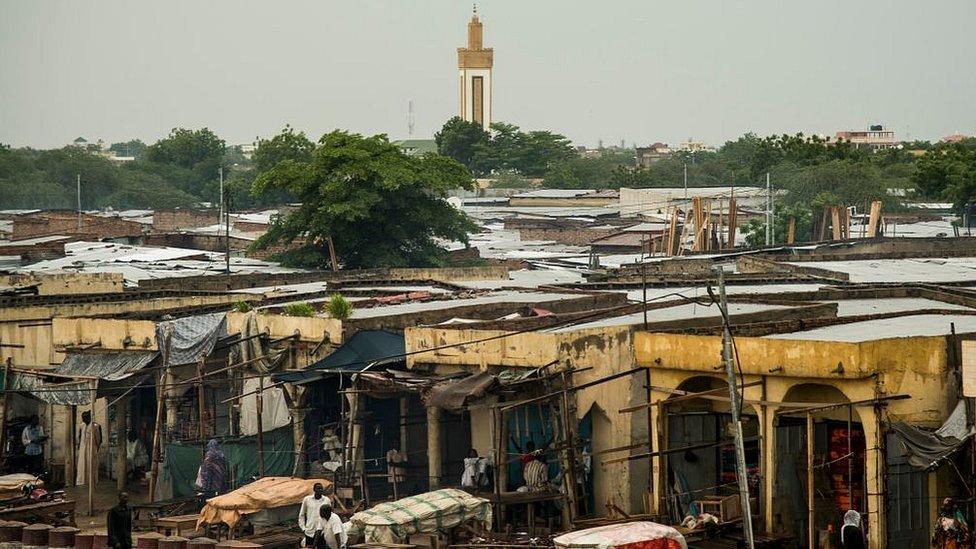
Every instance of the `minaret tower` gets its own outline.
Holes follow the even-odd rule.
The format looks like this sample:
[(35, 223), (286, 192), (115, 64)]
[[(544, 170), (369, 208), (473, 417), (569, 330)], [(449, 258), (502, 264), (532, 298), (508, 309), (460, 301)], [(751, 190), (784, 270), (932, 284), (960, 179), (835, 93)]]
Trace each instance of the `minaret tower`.
[(488, 132), (492, 119), (492, 80), (493, 48), (483, 48), (483, 26), (480, 21), (475, 6), (473, 15), (468, 25), (468, 42), (466, 48), (458, 48), (459, 90), (459, 115), (463, 120), (479, 123)]

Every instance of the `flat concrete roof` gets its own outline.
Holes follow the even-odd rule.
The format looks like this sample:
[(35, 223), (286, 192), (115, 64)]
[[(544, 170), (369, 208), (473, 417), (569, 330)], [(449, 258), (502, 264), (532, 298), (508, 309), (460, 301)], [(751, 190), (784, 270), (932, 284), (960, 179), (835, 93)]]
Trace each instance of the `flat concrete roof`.
[[(660, 309), (648, 310), (647, 315), (649, 323), (684, 320), (698, 318), (707, 318), (721, 316), (718, 307), (698, 304), (686, 304)], [(584, 329), (634, 325), (643, 323), (643, 311), (635, 313), (607, 318), (579, 324), (546, 330), (553, 333), (563, 333)], [(768, 311), (789, 309), (789, 306), (743, 303), (731, 303), (729, 307), (729, 316)]]
[(838, 317), (889, 313), (929, 309), (958, 310), (974, 310), (968, 307), (924, 298), (880, 298), (878, 299), (862, 299), (838, 300), (834, 301), (838, 306)]
[(859, 283), (903, 282), (947, 282), (976, 281), (976, 257), (960, 257), (958, 258), (917, 258), (831, 261), (792, 262), (787, 264), (791, 265), (812, 267), (846, 273), (850, 275), (850, 282)]
[(436, 301), (413, 302), (387, 306), (380, 306), (353, 310), (352, 319), (370, 318), (448, 309), (465, 306), (508, 303), (526, 304), (544, 302), (550, 302), (585, 297), (580, 294), (532, 292), (505, 291), (483, 296), (460, 299), (452, 299)]
[(829, 326), (803, 331), (763, 336), (773, 339), (810, 340), (844, 342), (861, 342), (892, 338), (931, 336), (943, 336), (951, 333), (951, 324), (955, 324), (956, 333), (976, 332), (976, 315), (914, 315), (865, 321)]

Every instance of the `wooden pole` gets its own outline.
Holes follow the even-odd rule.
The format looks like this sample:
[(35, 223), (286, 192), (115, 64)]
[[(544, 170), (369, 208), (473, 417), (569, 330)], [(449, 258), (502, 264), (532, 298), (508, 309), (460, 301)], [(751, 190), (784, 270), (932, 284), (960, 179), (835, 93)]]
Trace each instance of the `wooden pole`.
[(668, 238), (666, 255), (670, 257), (676, 255), (677, 251), (677, 244), (679, 240), (679, 235), (677, 231), (678, 217), (678, 208), (674, 206), (671, 216), (668, 229)]
[(428, 445), (429, 490), (435, 490), (441, 487), (442, 468), (442, 440), (441, 409), (435, 406), (429, 406), (426, 409), (427, 413)]
[(162, 355), (163, 368), (159, 371), (157, 383), (157, 395), (155, 420), (152, 445), (152, 451), (151, 470), (149, 488), (149, 503), (155, 502), (161, 452), (161, 433), (164, 415), (166, 383), (169, 366), (169, 353), (171, 334), (168, 330), (164, 337)]
[(873, 201), (871, 205), (869, 221), (866, 237), (869, 238), (875, 238), (878, 234), (878, 228), (881, 215), (882, 203), (881, 201)]
[(91, 418), (86, 428), (87, 446), (87, 469), (86, 473), (88, 506), (89, 516), (94, 514), (93, 502), (95, 477), (95, 462), (97, 455), (95, 451), (94, 436), (95, 415), (94, 412), (96, 397), (96, 379), (90, 382), (91, 388), (91, 400), (89, 410)]
[(577, 504), (577, 489), (576, 474), (577, 470), (576, 457), (575, 418), (570, 407), (568, 389), (569, 379), (565, 371), (562, 375), (563, 386), (561, 403), (563, 419), (563, 435), (567, 445), (566, 452), (568, 467), (565, 475), (567, 488), (567, 505), (570, 509), (569, 516), (571, 522), (563, 527), (571, 529), (573, 521), (576, 517), (578, 511)]
[(806, 420), (806, 434), (807, 450), (806, 454), (807, 462), (807, 489), (808, 523), (807, 532), (808, 538), (808, 548), (815, 549), (815, 538), (814, 479), (814, 423), (812, 413), (808, 413)]
[(67, 407), (68, 415), (67, 424), (67, 442), (66, 477), (66, 486), (76, 486), (77, 476), (77, 442), (76, 438), (77, 430), (77, 407), (73, 405)]
[(327, 242), (331, 265), (333, 271), (339, 271), (333, 240), (331, 236), (327, 238)]
[[(653, 411), (651, 407), (647, 407), (646, 412), (647, 445), (649, 449), (654, 450), (651, 444), (653, 431)], [(651, 369), (646, 367), (645, 381), (647, 393), (647, 402), (651, 402), (653, 396), (651, 386)], [(653, 474), (653, 460), (649, 460), (648, 464), (649, 468), (649, 489), (653, 495), (654, 490), (654, 484), (658, 481)], [(644, 513), (653, 513), (652, 509), (648, 508)], [(645, 494), (645, 503), (649, 502)]]
[(10, 370), (12, 366), (12, 357), (6, 357), (4, 364), (2, 387), (3, 391), (1, 396), (2, 400), (2, 404), (0, 404), (0, 425), (5, 426), (0, 429), (0, 456), (2, 456), (6, 441), (7, 408), (8, 400), (7, 396), (8, 392)]
[(127, 412), (129, 407), (130, 397), (124, 397), (116, 402), (116, 435), (117, 439), (116, 448), (116, 460), (117, 491), (125, 491), (127, 478), (127, 439), (128, 423)]
[(731, 249), (735, 247), (736, 240), (737, 220), (737, 207), (736, 200), (733, 196), (729, 202), (728, 225), (727, 249)]
[(796, 218), (792, 216), (789, 219), (788, 226), (787, 237), (786, 244), (795, 244), (795, 236)]
[(263, 388), (264, 390), (263, 376), (258, 378), (259, 384), (258, 390), (256, 394), (256, 409), (257, 431), (257, 442), (259, 465), (258, 469), (260, 477), (265, 477), (265, 471), (264, 441), (263, 430)]
[(842, 231), (840, 207), (834, 205), (831, 209), (832, 237), (833, 241), (842, 240)]
[(204, 366), (204, 358), (201, 357), (197, 365), (197, 375), (198, 379), (197, 384), (198, 412), (199, 425), (198, 428), (198, 435), (201, 442), (201, 451), (205, 456), (206, 448), (205, 442), (206, 436), (205, 413), (205, 389), (203, 376)]

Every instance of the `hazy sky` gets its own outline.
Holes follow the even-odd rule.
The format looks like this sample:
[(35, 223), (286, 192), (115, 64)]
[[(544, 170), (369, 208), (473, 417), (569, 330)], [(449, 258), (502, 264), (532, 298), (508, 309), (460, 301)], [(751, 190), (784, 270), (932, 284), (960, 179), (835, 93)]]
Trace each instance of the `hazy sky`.
[[(485, 43), (495, 49), (494, 117), (531, 129), (554, 129), (581, 144), (666, 141), (672, 143), (690, 137), (717, 144), (748, 131), (826, 133), (882, 122), (908, 138), (939, 138), (952, 132), (976, 133), (976, 0), (885, 1), (507, 0), (483, 0), (478, 7), (485, 25)], [(406, 137), (408, 100), (414, 100), (417, 137), (428, 137), (457, 111), (456, 48), (463, 45), (472, 3), (458, 0), (140, 1), (0, 0), (0, 142), (39, 147), (59, 147), (80, 135), (112, 142), (134, 137), (153, 142), (175, 126), (210, 127), (233, 145), (272, 134), (288, 123), (314, 137), (334, 128)]]

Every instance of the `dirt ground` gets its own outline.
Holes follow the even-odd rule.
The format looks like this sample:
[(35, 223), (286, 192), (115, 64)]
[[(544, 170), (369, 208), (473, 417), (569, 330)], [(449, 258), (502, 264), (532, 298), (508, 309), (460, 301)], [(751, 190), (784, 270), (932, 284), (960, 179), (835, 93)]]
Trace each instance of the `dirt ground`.
[[(76, 501), (76, 522), (78, 527), (82, 529), (104, 527), (106, 523), (107, 511), (118, 503), (118, 491), (115, 479), (102, 479), (96, 483), (92, 498), (94, 512), (90, 511), (88, 505), (88, 486), (74, 487), (66, 487), (65, 492), (68, 498)], [(126, 488), (130, 503), (139, 503), (148, 501), (148, 486), (144, 484), (132, 483)]]

